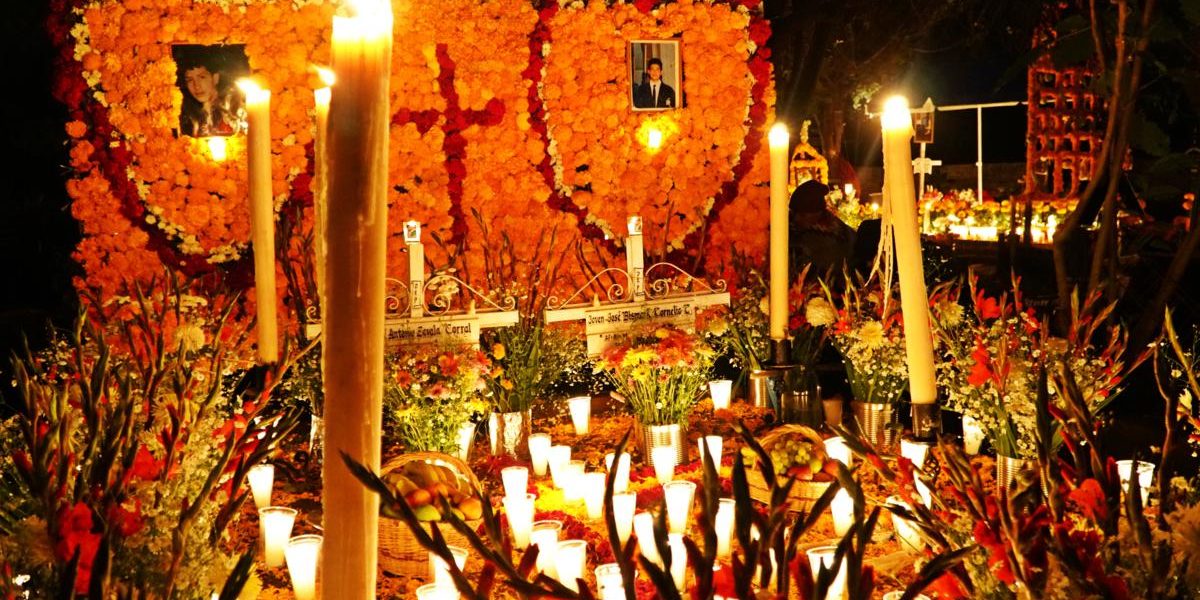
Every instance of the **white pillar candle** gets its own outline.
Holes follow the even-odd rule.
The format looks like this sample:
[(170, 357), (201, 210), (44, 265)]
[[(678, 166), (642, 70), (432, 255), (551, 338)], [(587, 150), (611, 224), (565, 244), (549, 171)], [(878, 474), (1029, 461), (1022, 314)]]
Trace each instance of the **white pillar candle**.
[(557, 575), (555, 560), (557, 552), (558, 541), (562, 526), (562, 522), (552, 520), (534, 521), (530, 539), (531, 546), (537, 546), (539, 551), (536, 560), (536, 567), (539, 572), (544, 573), (553, 578)]
[(885, 181), (884, 192), (885, 202), (889, 202), (894, 226), (895, 258), (900, 288), (911, 401), (915, 405), (935, 403), (937, 398), (935, 378), (931, 327), (929, 323), (928, 298), (924, 277), (920, 238), (916, 215), (916, 195), (913, 182), (911, 140), (913, 132), (910, 112), (906, 100), (898, 96), (887, 100), (881, 119), (883, 136), (884, 173)]
[(506, 497), (517, 496), (523, 496), (527, 493), (529, 476), (527, 468), (519, 466), (513, 466), (502, 469), (501, 474)]
[(264, 561), (267, 567), (272, 568), (283, 566), (285, 561), (285, 550), (289, 541), (297, 512), (295, 509), (284, 507), (271, 506), (259, 509), (260, 531), (263, 540), (264, 556)]
[(564, 467), (571, 461), (571, 446), (557, 445), (550, 447), (548, 455), (548, 465), (554, 487), (562, 490), (565, 482), (563, 478), (565, 471)]
[(531, 494), (524, 494), (516, 496), (508, 496), (502, 499), (513, 540), (514, 549), (522, 550), (529, 547), (535, 509), (535, 496)]
[(252, 466), (247, 472), (246, 478), (251, 488), (253, 498), (257, 509), (261, 509), (271, 506), (271, 499), (273, 487), (274, 472), (274, 468), (273, 464), (267, 463)]
[(824, 444), (827, 455), (830, 459), (840, 461), (847, 467), (852, 466), (853, 460), (853, 454), (843, 437), (837, 436), (824, 440)]
[(665, 504), (667, 512), (667, 517), (670, 533), (685, 534), (691, 512), (697, 484), (689, 481), (679, 480), (681, 481), (673, 481), (663, 484)]
[[(821, 568), (832, 569), (835, 555), (837, 550), (836, 546), (823, 546), (808, 550), (807, 554), (814, 577), (818, 576)], [(825, 600), (841, 599), (845, 596), (846, 576), (846, 562), (843, 558), (836, 576), (829, 587), (825, 596)]]
[(316, 596), (316, 578), (323, 538), (319, 535), (302, 535), (290, 538), (285, 550), (285, 558), (296, 600), (314, 600)]
[(981, 445), (985, 437), (984, 432), (978, 420), (968, 415), (963, 415), (962, 420), (964, 450), (969, 455), (978, 455)]
[(278, 362), (277, 306), (275, 274), (274, 197), (272, 192), (270, 114), (270, 91), (259, 86), (255, 81), (243, 78), (236, 83), (244, 94), (248, 128), (247, 140), (248, 182), (255, 276), (255, 300), (257, 311), (258, 356), (263, 363)]
[(637, 496), (633, 493), (614, 493), (612, 499), (612, 504), (613, 516), (616, 526), (620, 542), (623, 546), (628, 540), (632, 532), (635, 516)]
[(853, 499), (845, 489), (839, 489), (830, 504), (830, 509), (834, 524), (835, 534), (840, 537), (844, 535), (850, 528), (854, 521), (854, 506)]
[(713, 454), (712, 460), (719, 473), (723, 448), (723, 438), (718, 435), (703, 436), (697, 440), (699, 448), (699, 459), (701, 462), (701, 468), (703, 468), (704, 457), (707, 451), (711, 450)]
[(683, 541), (684, 535), (672, 533), (668, 535), (668, 540), (672, 563), (670, 571), (676, 587), (681, 596), (686, 596), (685, 589), (688, 561), (688, 557), (686, 547)]
[(571, 397), (568, 401), (569, 408), (576, 435), (586, 435), (589, 431), (589, 424), (592, 400), (590, 396)]
[(668, 446), (659, 446), (651, 449), (651, 461), (653, 465), (656, 478), (660, 482), (669, 482), (672, 480), (674, 471), (676, 464), (676, 452), (675, 448)]
[(576, 502), (582, 500), (584, 496), (583, 481), (583, 477), (585, 473), (586, 463), (581, 460), (571, 460), (560, 467), (561, 473), (560, 477), (565, 500), (571, 502)]
[[(1141, 493), (1141, 499), (1144, 507), (1147, 503), (1149, 499), (1150, 488), (1152, 487), (1155, 464), (1144, 461), (1138, 461), (1136, 467), (1137, 483)], [(1116, 465), (1121, 485), (1122, 495), (1128, 488), (1135, 469), (1133, 460), (1122, 460), (1116, 461)]]
[[(893, 513), (892, 516), (892, 522), (898, 539), (903, 547), (915, 553), (919, 554), (924, 550), (925, 542), (918, 528), (909, 521)], [(901, 507), (911, 512), (912, 507), (897, 496), (888, 497), (886, 501), (887, 505)]]
[(709, 382), (709, 388), (714, 410), (728, 409), (730, 404), (732, 385), (732, 381), (727, 379), (715, 380)]
[(606, 474), (598, 472), (584, 474), (578, 481), (578, 485), (582, 488), (587, 514), (589, 519), (594, 521), (599, 520), (603, 517), (603, 514)]
[(594, 572), (595, 578), (600, 600), (625, 600), (624, 582), (620, 569), (620, 565), (616, 563), (607, 563), (596, 568)]
[[(627, 453), (623, 453), (620, 460), (617, 473), (614, 480), (614, 492), (625, 492), (628, 488), (631, 465), (631, 456)], [(608, 453), (606, 456), (606, 469), (611, 470), (615, 457), (615, 453)]]
[(579, 592), (578, 580), (583, 578), (586, 566), (587, 548), (587, 542), (583, 540), (569, 540), (558, 542), (555, 560), (555, 565), (558, 581), (573, 591)]
[(455, 588), (435, 583), (430, 583), (417, 588), (416, 592), (417, 600), (458, 600), (459, 594)]
[(326, 254), (324, 234), (326, 223), (328, 206), (327, 185), (327, 158), (325, 143), (327, 133), (328, 113), (332, 90), (336, 78), (332, 70), (323, 68), (316, 68), (324, 87), (314, 89), (315, 123), (314, 150), (314, 174), (312, 182), (312, 189), (314, 212), (314, 224), (313, 228), (315, 277), (318, 291), (319, 306), (323, 312), (325, 304), (325, 272)]
[(651, 513), (645, 512), (638, 512), (633, 519), (633, 528), (637, 536), (637, 542), (639, 551), (649, 561), (657, 565), (661, 568), (662, 564), (661, 558), (657, 548), (654, 527), (654, 517)]
[(725, 559), (732, 555), (732, 540), (735, 520), (736, 500), (729, 498), (723, 498), (719, 502), (716, 514), (714, 518), (714, 527), (717, 538), (717, 558)]
[(536, 433), (529, 436), (528, 443), (534, 474), (539, 477), (544, 477), (547, 471), (549, 452), (552, 446), (551, 437), (548, 433)]
[(789, 135), (787, 127), (782, 123), (776, 123), (768, 133), (770, 164), (770, 219), (769, 236), (770, 246), (769, 281), (769, 335), (774, 340), (785, 340), (788, 315), (787, 297), (788, 283), (788, 207), (790, 194), (788, 189)]
[[(430, 573), (431, 577), (434, 583), (442, 584), (451, 587), (456, 587), (447, 564), (441, 557), (432, 552), (429, 553)], [(464, 569), (468, 558), (468, 550), (462, 547), (447, 545), (454, 559), (456, 565), (461, 572)]]

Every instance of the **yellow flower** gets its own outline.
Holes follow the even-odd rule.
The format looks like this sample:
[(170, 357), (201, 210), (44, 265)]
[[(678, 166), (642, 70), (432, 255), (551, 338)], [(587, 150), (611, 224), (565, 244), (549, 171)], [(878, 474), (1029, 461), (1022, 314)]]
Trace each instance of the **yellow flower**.
[(819, 327), (833, 324), (836, 320), (837, 316), (836, 312), (832, 305), (824, 298), (818, 296), (810, 300), (805, 307), (805, 318), (811, 325)]
[(511, 380), (506, 378), (501, 380), (501, 386), (506, 390), (513, 390), (513, 384)]
[(503, 360), (506, 355), (506, 350), (504, 345), (500, 343), (495, 343), (492, 350), (493, 357), (497, 360)]
[(882, 346), (884, 342), (884, 332), (882, 324), (877, 321), (868, 321), (860, 328), (858, 336), (861, 342), (869, 349), (876, 349)]

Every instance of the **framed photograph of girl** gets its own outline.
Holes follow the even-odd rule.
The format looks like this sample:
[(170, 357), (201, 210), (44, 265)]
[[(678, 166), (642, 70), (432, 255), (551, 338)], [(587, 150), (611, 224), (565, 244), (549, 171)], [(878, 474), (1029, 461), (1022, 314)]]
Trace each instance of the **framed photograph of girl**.
[(680, 52), (680, 42), (676, 40), (634, 40), (629, 43), (627, 56), (630, 75), (630, 95), (632, 110), (637, 111), (658, 111), (679, 109), (684, 105), (682, 90), (683, 69)]
[(177, 84), (183, 97), (179, 118), (178, 135), (196, 137), (229, 136), (245, 133), (246, 119), (243, 94), (235, 84), (238, 79), (249, 75), (250, 69), (243, 45), (173, 45), (172, 54), (177, 66)]

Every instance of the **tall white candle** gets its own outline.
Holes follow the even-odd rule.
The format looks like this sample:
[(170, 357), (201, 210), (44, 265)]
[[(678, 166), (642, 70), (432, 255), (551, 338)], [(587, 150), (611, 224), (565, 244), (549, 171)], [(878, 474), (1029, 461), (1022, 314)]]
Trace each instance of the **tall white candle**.
[(735, 519), (736, 501), (731, 498), (724, 498), (719, 501), (717, 513), (714, 518), (714, 526), (717, 537), (717, 552), (718, 558), (728, 558), (732, 551), (732, 537)]
[(586, 435), (589, 431), (589, 424), (592, 400), (590, 396), (571, 397), (568, 401), (569, 408), (576, 435)]
[(685, 534), (692, 509), (695, 492), (697, 487), (695, 483), (688, 481), (680, 480), (663, 484), (665, 505), (667, 512), (667, 517), (670, 533)]
[[(327, 184), (329, 203), (325, 232), (326, 264), (326, 301), (323, 336), (326, 394), (325, 407), (326, 447), (344, 452), (377, 473), (380, 467), (383, 381), (385, 273), (388, 226), (388, 134), (391, 116), (389, 86), (392, 43), (392, 10), (389, 0), (357, 0), (350, 5), (351, 16), (334, 17), (331, 43), (332, 67), (339, 81), (332, 91), (326, 145), (329, 166)], [(325, 586), (347, 600), (375, 599), (377, 574), (379, 497), (361, 484), (339, 460), (322, 462), (325, 541), (322, 557)]]
[(899, 279), (911, 397), (913, 405), (934, 404), (937, 398), (931, 329), (929, 323), (927, 290), (925, 285), (912, 168), (911, 138), (913, 133), (910, 113), (906, 99), (897, 96), (887, 100), (881, 119), (882, 125), (885, 185), (884, 190), (884, 201), (889, 203), (894, 225), (895, 256)]
[(660, 446), (651, 449), (651, 461), (653, 464), (656, 479), (660, 482), (669, 482), (673, 479), (673, 475), (676, 464), (676, 452), (675, 448), (667, 446)]
[(322, 543), (322, 535), (302, 535), (290, 538), (285, 550), (285, 557), (296, 600), (314, 600), (316, 596), (316, 577)]
[(502, 480), (506, 496), (523, 496), (527, 493), (528, 483), (528, 468), (517, 466), (512, 467), (507, 467), (501, 470)]
[(529, 436), (528, 443), (534, 474), (539, 477), (544, 477), (547, 471), (549, 452), (552, 444), (550, 435), (546, 433), (536, 433)]
[(267, 567), (272, 568), (283, 566), (285, 559), (285, 550), (289, 541), (297, 512), (294, 508), (271, 506), (259, 510), (260, 526), (260, 532), (263, 540), (264, 556), (264, 561)]
[(327, 189), (328, 161), (326, 146), (329, 107), (332, 93), (331, 87), (335, 84), (336, 77), (330, 69), (316, 68), (324, 87), (314, 89), (315, 123), (314, 150), (314, 174), (312, 184), (314, 208), (314, 250), (315, 278), (318, 290), (319, 304), (323, 312), (325, 304), (325, 265), (327, 260), (324, 233), (326, 226), (328, 203)]
[(248, 128), (247, 138), (248, 182), (255, 274), (255, 287), (257, 318), (258, 356), (263, 363), (278, 362), (277, 303), (275, 280), (274, 208), (271, 169), (270, 92), (249, 79), (240, 79), (237, 84), (244, 94)]
[(627, 493), (614, 493), (612, 499), (612, 504), (613, 516), (616, 526), (620, 542), (623, 546), (628, 540), (632, 532), (635, 516), (637, 494), (625, 492)]
[(783, 123), (776, 123), (771, 129), (768, 136), (770, 152), (770, 242), (769, 335), (774, 340), (785, 340), (788, 315), (787, 299), (788, 281), (788, 215), (789, 193), (788, 189), (789, 135), (787, 128)]
[(505, 496), (503, 502), (512, 537), (514, 549), (522, 550), (529, 547), (535, 509), (535, 497), (532, 493), (513, 496)]
[(273, 487), (274, 472), (274, 468), (273, 464), (267, 463), (252, 466), (247, 472), (246, 478), (250, 486), (253, 498), (257, 509), (261, 509), (270, 506)]
[(830, 509), (834, 524), (834, 529), (837, 536), (843, 536), (850, 528), (854, 520), (854, 508), (853, 499), (845, 489), (839, 489), (830, 504)]
[(644, 273), (644, 254), (642, 232), (642, 218), (636, 215), (629, 217), (627, 225), (626, 251), (627, 271), (632, 289), (630, 294), (634, 300), (643, 300), (645, 296)]

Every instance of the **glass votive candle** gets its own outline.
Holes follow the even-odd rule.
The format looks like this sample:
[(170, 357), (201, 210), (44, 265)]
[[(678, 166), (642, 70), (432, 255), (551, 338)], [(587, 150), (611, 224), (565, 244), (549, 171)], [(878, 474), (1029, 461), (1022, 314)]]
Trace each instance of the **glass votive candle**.
[[(618, 470), (614, 482), (614, 492), (623, 492), (627, 491), (630, 477), (631, 461), (631, 455), (627, 453), (623, 453), (619, 462)], [(606, 469), (611, 470), (615, 457), (615, 453), (608, 453), (606, 456)]]
[(670, 571), (676, 587), (681, 596), (686, 596), (685, 589), (688, 561), (688, 557), (686, 547), (683, 541), (683, 535), (673, 533), (668, 535), (668, 544), (671, 555), (671, 564)]
[[(922, 552), (925, 546), (925, 542), (918, 528), (908, 520), (894, 513), (892, 515), (892, 521), (897, 537), (904, 548), (918, 554)], [(891, 496), (886, 499), (886, 504), (897, 507), (903, 508), (911, 512), (912, 507), (897, 496)]]
[(509, 496), (522, 496), (527, 494), (529, 473), (527, 468), (519, 466), (513, 466), (502, 469), (501, 474), (506, 497)]
[(695, 483), (688, 481), (681, 480), (669, 482), (663, 485), (668, 524), (670, 533), (682, 534), (686, 532), (687, 527), (692, 508), (695, 491), (697, 487)]
[(654, 468), (656, 478), (659, 482), (664, 483), (669, 482), (673, 479), (673, 475), (676, 464), (676, 451), (673, 447), (665, 446), (660, 446), (651, 449), (651, 461)]
[(597, 567), (594, 571), (595, 578), (600, 600), (625, 600), (624, 583), (619, 564), (615, 563), (607, 563)]
[(661, 568), (662, 564), (661, 557), (657, 547), (654, 528), (654, 518), (652, 514), (647, 512), (639, 512), (634, 516), (633, 523), (633, 528), (637, 535), (637, 542), (640, 553), (649, 561), (657, 565)]
[(699, 448), (699, 457), (701, 468), (703, 469), (704, 456), (711, 450), (714, 467), (719, 471), (721, 464), (721, 460), (723, 449), (723, 438), (718, 435), (703, 436), (697, 440)]
[(417, 600), (457, 600), (459, 595), (456, 588), (435, 583), (430, 583), (418, 587), (416, 591)]
[(830, 459), (839, 461), (848, 467), (852, 466), (853, 458), (853, 453), (843, 437), (837, 436), (824, 440), (824, 444), (827, 455)]
[(563, 485), (564, 500), (572, 502), (582, 501), (584, 497), (583, 478), (586, 468), (586, 463), (581, 460), (571, 460), (561, 467), (562, 471), (561, 477)]
[(536, 561), (536, 566), (539, 572), (544, 573), (553, 578), (557, 575), (555, 560), (557, 552), (558, 540), (562, 527), (562, 522), (553, 520), (534, 521), (530, 538), (530, 544), (538, 547), (539, 552)]
[(264, 561), (267, 567), (273, 568), (283, 566), (285, 561), (285, 550), (288, 543), (297, 513), (295, 509), (284, 507), (271, 506), (259, 509), (260, 531), (263, 540), (264, 556)]
[(613, 516), (616, 526), (620, 542), (623, 546), (628, 540), (631, 534), (633, 527), (636, 508), (636, 494), (632, 493), (614, 493), (612, 499), (612, 504)]
[(583, 496), (587, 513), (589, 519), (594, 521), (599, 520), (603, 517), (604, 500), (606, 477), (605, 473), (595, 472), (590, 473), (585, 473), (581, 478), (577, 480), (579, 486), (583, 491)]
[(551, 436), (546, 433), (536, 433), (529, 436), (528, 443), (534, 474), (539, 477), (544, 477), (547, 472), (550, 447), (552, 447)]
[(265, 463), (252, 466), (247, 472), (246, 477), (251, 489), (252, 495), (257, 509), (262, 509), (271, 506), (271, 499), (273, 487), (274, 471), (274, 464)]
[(900, 441), (900, 454), (912, 462), (918, 468), (923, 468), (927, 456), (932, 445), (927, 442), (919, 441), (905, 438)]
[(285, 549), (285, 558), (296, 600), (314, 600), (316, 596), (316, 578), (323, 538), (319, 535), (303, 535), (290, 538)]
[(845, 489), (839, 489), (830, 503), (830, 509), (833, 520), (835, 533), (839, 537), (844, 535), (850, 528), (854, 520), (854, 506), (853, 499)]
[(555, 488), (562, 489), (565, 482), (562, 478), (564, 469), (561, 468), (571, 461), (571, 446), (557, 445), (550, 447), (549, 452), (548, 465), (553, 484)]
[(508, 496), (504, 498), (503, 502), (512, 536), (514, 549), (523, 550), (529, 546), (535, 511), (535, 497), (532, 493), (518, 496)]
[(586, 565), (587, 549), (587, 542), (583, 540), (568, 540), (558, 542), (555, 563), (558, 581), (573, 591), (579, 592), (578, 580), (583, 578)]
[(730, 407), (730, 403), (732, 386), (732, 381), (727, 379), (709, 381), (709, 388), (714, 410), (727, 409)]
[(584, 435), (588, 433), (592, 399), (590, 396), (579, 396), (568, 399), (568, 404), (576, 435)]
[[(441, 557), (430, 551), (429, 556), (431, 578), (434, 583), (443, 584), (453, 588), (456, 587), (447, 564)], [(468, 549), (460, 547), (447, 545), (459, 570), (462, 571), (465, 567), (468, 556)]]
[(728, 558), (732, 551), (732, 540), (735, 518), (736, 500), (729, 498), (722, 498), (719, 502), (717, 511), (714, 520), (714, 527), (717, 538), (717, 554), (719, 558)]
[[(1153, 483), (1153, 479), (1155, 468), (1155, 464), (1144, 461), (1137, 461), (1136, 469), (1137, 477), (1137, 483), (1141, 493), (1141, 499), (1144, 507), (1149, 500), (1150, 489)], [(1133, 460), (1118, 460), (1116, 465), (1121, 485), (1122, 494), (1128, 490), (1132, 475), (1135, 471)]]
[[(823, 546), (809, 549), (807, 553), (814, 578), (818, 576), (821, 568), (832, 569), (837, 548), (836, 546)], [(826, 600), (841, 599), (845, 595), (846, 575), (846, 562), (843, 558), (837, 574), (828, 589), (825, 598)]]
[(977, 455), (985, 438), (984, 432), (978, 420), (968, 415), (963, 415), (962, 420), (964, 450), (969, 455)]
[[(897, 591), (891, 591), (884, 594), (883, 600), (901, 600), (906, 592), (899, 590)], [(915, 600), (930, 600), (930, 598), (923, 594), (918, 594), (912, 598)]]

